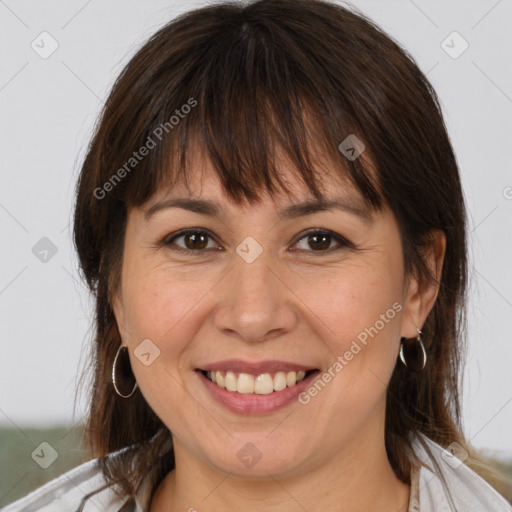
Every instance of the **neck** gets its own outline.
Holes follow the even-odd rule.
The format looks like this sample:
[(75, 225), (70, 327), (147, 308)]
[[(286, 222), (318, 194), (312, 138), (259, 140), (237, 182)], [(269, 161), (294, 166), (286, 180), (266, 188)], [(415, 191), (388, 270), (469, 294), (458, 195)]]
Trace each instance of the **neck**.
[(220, 510), (250, 510), (260, 512), (294, 512), (302, 510), (331, 510), (357, 512), (366, 512), (370, 510), (407, 512), (411, 486), (400, 481), (393, 472), (386, 454), (383, 436), (377, 436), (351, 440), (344, 452), (332, 454), (327, 462), (301, 474), (287, 475), (270, 475), (265, 479), (243, 479), (222, 471), (192, 456), (179, 441), (175, 440), (176, 469), (168, 474), (156, 491), (150, 508), (151, 512), (190, 511), (212, 512)]

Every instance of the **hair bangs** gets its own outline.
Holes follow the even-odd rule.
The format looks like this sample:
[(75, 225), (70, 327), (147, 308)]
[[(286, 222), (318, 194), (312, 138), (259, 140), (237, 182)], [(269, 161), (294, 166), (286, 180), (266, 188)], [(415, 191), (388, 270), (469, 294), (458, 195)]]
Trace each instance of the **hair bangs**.
[[(339, 177), (341, 183), (352, 182), (370, 208), (379, 209), (383, 202), (369, 149), (357, 159), (349, 160), (337, 148), (347, 136), (355, 133), (363, 140), (362, 131), (350, 110), (340, 113), (339, 100), (344, 91), (338, 91), (335, 101), (329, 83), (323, 85), (312, 59), (309, 71), (300, 62), (307, 58), (306, 54), (297, 59), (281, 50), (278, 43), (265, 36), (262, 30), (246, 23), (234, 27), (221, 38), (216, 37), (208, 52), (191, 59), (183, 79), (167, 96), (168, 100), (159, 110), (150, 129), (142, 135), (146, 140), (156, 132), (161, 138), (152, 154), (130, 179), (124, 200), (128, 206), (140, 206), (161, 189), (171, 189), (179, 183), (187, 183), (198, 157), (208, 158), (225, 192), (236, 203), (259, 201), (263, 191), (272, 194), (282, 190), (288, 192), (281, 165), (289, 167), (316, 199), (323, 199), (326, 190), (322, 186), (326, 174)], [(175, 126), (169, 122), (182, 108), (186, 111)], [(192, 101), (194, 108), (186, 108)]]

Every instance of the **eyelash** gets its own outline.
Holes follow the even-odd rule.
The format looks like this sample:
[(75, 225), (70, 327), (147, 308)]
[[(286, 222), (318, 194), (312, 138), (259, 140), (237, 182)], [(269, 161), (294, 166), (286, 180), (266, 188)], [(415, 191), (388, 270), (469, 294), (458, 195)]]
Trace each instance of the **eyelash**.
[[(177, 239), (185, 236), (189, 234), (202, 234), (207, 236), (211, 239), (214, 238), (209, 231), (201, 229), (186, 229), (165, 238), (161, 243), (163, 245), (175, 251), (188, 254), (204, 252), (212, 249), (200, 249), (194, 250), (178, 246), (174, 243)], [(313, 229), (302, 234), (302, 236), (293, 244), (295, 245), (305, 238), (306, 238), (312, 235), (325, 235), (330, 237), (339, 244), (339, 248), (330, 248), (323, 250), (313, 251), (315, 250), (300, 250), (300, 251), (316, 253), (330, 253), (334, 250), (339, 250), (343, 248), (348, 248), (355, 249), (354, 245), (340, 235), (331, 231), (320, 229)]]

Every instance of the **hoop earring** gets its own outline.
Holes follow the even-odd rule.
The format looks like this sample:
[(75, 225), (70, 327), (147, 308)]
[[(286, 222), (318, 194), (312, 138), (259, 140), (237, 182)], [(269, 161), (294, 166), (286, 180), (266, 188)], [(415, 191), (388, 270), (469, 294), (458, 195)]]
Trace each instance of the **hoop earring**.
[(425, 348), (420, 336), (423, 332), (417, 328), (418, 333), (415, 339), (408, 339), (402, 338), (399, 355), (402, 362), (406, 367), (415, 372), (419, 373), (425, 368), (427, 360), (427, 356)]
[[(131, 369), (128, 350), (127, 346), (120, 345), (115, 357), (112, 369), (112, 380), (114, 388), (117, 394), (123, 398), (128, 398), (132, 396), (138, 386), (132, 371)], [(131, 373), (132, 376), (130, 380), (134, 380), (133, 388), (129, 394), (123, 394), (118, 387), (116, 380), (118, 374), (121, 374), (121, 379), (125, 382), (121, 385), (122, 391), (127, 392), (130, 387), (125, 384)], [(119, 356), (122, 349), (122, 355), (120, 358)]]

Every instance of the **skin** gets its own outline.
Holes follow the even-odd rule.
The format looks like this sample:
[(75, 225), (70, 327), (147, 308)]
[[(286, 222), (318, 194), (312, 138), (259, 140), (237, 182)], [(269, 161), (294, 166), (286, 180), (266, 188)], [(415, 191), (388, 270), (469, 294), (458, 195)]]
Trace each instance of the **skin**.
[[(290, 220), (278, 219), (281, 207), (314, 197), (284, 164), (281, 169), (293, 194), (264, 195), (259, 204), (237, 206), (227, 197), (208, 163), (194, 168), (189, 189), (183, 184), (172, 190), (162, 189), (143, 207), (129, 210), (125, 239), (121, 284), (112, 302), (124, 346), (128, 346), (133, 372), (148, 403), (173, 434), (177, 469), (169, 473), (156, 490), (150, 512), (198, 510), (263, 511), (344, 510), (354, 512), (407, 510), (410, 487), (398, 480), (389, 463), (384, 444), (385, 391), (396, 363), (401, 337), (415, 338), (433, 305), (439, 288), (434, 284), (420, 288), (415, 278), (405, 276), (398, 223), (388, 208), (373, 215), (370, 223), (347, 211), (329, 210)], [(280, 411), (252, 417), (231, 412), (213, 400), (194, 369), (211, 362), (235, 357), (248, 360), (276, 359), (295, 362), (327, 371), (364, 329), (370, 327), (397, 302), (403, 307), (306, 406), (295, 400)], [(163, 198), (188, 197), (217, 200), (224, 214), (212, 217), (177, 208), (163, 209), (147, 220), (143, 212)], [(187, 255), (159, 242), (186, 227), (211, 231), (207, 246)], [(318, 249), (303, 232), (312, 228), (327, 230), (347, 238), (356, 248), (339, 245), (333, 237), (327, 249)], [(426, 255), (433, 275), (439, 280), (445, 248), (445, 237), (439, 232)], [(347, 196), (363, 205), (362, 198), (353, 186), (325, 175), (327, 197)], [(237, 254), (236, 247), (248, 236), (252, 236), (264, 250), (251, 265)], [(149, 338), (161, 353), (148, 367), (132, 354), (142, 340)], [(236, 453), (248, 443), (253, 443), (263, 456), (251, 469), (243, 466)], [(177, 246), (186, 247), (186, 236), (173, 241)], [(188, 248), (199, 244), (189, 240)]]

